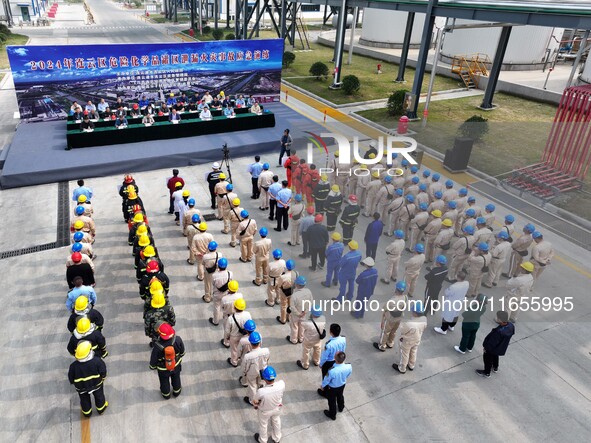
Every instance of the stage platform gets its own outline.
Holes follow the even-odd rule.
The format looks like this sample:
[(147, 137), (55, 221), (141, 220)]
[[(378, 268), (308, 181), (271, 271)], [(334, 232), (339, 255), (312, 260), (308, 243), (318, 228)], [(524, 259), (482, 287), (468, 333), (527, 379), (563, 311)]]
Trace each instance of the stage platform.
[[(179, 167), (221, 160), (222, 156), (221, 150), (224, 143), (230, 148), (232, 157), (239, 157), (270, 152), (279, 152), (279, 141), (284, 129), (290, 128), (295, 147), (307, 145), (307, 137), (301, 131), (322, 132), (322, 127), (282, 104), (277, 103), (264, 105), (275, 114), (276, 124), (275, 128), (269, 128), (175, 139), (95, 147), (83, 149), (66, 150), (66, 125), (64, 121), (20, 124), (9, 148), (0, 179), (0, 187), (4, 189), (111, 175), (173, 167)], [(274, 157), (271, 164), (277, 164)]]

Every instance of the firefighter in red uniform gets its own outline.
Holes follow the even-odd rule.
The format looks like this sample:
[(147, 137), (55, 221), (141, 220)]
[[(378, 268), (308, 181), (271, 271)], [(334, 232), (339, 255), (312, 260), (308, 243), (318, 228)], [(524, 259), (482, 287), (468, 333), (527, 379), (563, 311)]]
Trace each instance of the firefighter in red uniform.
[(299, 164), (295, 168), (292, 173), (293, 183), (297, 194), (302, 194), (303, 183), (302, 182), (304, 176), (307, 169), (306, 160), (304, 159), (300, 159)]
[(288, 182), (288, 187), (291, 188), (292, 186), (292, 174), (295, 169), (299, 163), (300, 160), (296, 153), (292, 151), (292, 153), (287, 159), (284, 164), (284, 166), (286, 170), (286, 174)]
[(314, 164), (310, 164), (307, 175), (303, 177), (303, 190), (307, 204), (310, 205), (314, 203), (313, 192), (320, 180), (320, 175)]

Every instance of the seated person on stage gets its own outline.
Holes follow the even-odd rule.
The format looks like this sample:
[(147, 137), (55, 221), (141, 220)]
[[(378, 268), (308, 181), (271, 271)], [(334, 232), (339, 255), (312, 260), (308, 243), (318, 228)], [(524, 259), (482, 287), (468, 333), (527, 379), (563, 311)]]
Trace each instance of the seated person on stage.
[(194, 103), (195, 104), (199, 102), (200, 101), (198, 93), (196, 93), (189, 99), (190, 103)]
[(125, 117), (127, 116), (127, 112), (122, 105), (118, 105), (116, 112), (115, 110), (115, 114), (118, 118), (120, 116)]
[(166, 103), (162, 103), (160, 107), (161, 114), (160, 112), (159, 115), (169, 115), (170, 109), (167, 105)]
[(262, 113), (262, 109), (261, 109), (259, 104), (255, 101), (250, 107), (250, 112), (260, 115)]
[(210, 108), (213, 109), (220, 109), (222, 108), (222, 104), (219, 98), (219, 96), (216, 96), (209, 105)]
[(154, 108), (151, 103), (147, 105), (143, 112), (145, 116), (146, 115), (154, 115), (156, 112)]
[(143, 118), (141, 122), (145, 125), (150, 125), (154, 124), (155, 121), (152, 113), (146, 113)]
[(81, 107), (79, 107), (73, 112), (72, 116), (75, 121), (80, 121), (83, 119), (84, 115), (84, 114)]
[(169, 116), (169, 121), (172, 123), (176, 123), (180, 122), (181, 118), (181, 116), (179, 112), (174, 108), (173, 108)]
[(238, 108), (246, 107), (244, 106), (246, 105), (243, 95), (239, 95), (235, 102), (235, 106)]
[(252, 96), (254, 95), (250, 95), (248, 99), (247, 100), (247, 106), (250, 107), (256, 103), (256, 99)]
[(183, 92), (179, 99), (179, 102), (184, 105), (187, 105), (189, 103), (189, 99), (185, 92)]
[(96, 106), (91, 102), (93, 101), (89, 100), (86, 105), (84, 109), (90, 113), (92, 111), (96, 111)]
[(107, 102), (103, 99), (101, 99), (97, 106), (98, 111), (100, 116), (103, 118), (108, 114), (107, 110), (109, 109), (109, 106)]
[(115, 121), (115, 127), (118, 128), (124, 128), (128, 126), (128, 122), (124, 115), (118, 115)]
[(197, 104), (197, 111), (200, 112), (204, 109), (205, 105), (205, 104), (201, 99)]
[(205, 120), (211, 120), (212, 118), (212, 116), (208, 106), (206, 105), (205, 105), (199, 116), (200, 119)]
[(116, 109), (120, 108), (118, 107), (126, 108), (127, 105), (123, 101), (121, 97), (118, 97), (116, 103), (114, 107)]
[(87, 115), (91, 121), (98, 121), (100, 117), (99, 114), (100, 113), (96, 110), (90, 110)]
[(81, 106), (76, 102), (78, 101), (74, 101), (71, 106), (69, 113), (69, 115), (73, 115), (77, 110)]
[(194, 102), (190, 100), (188, 105), (186, 109), (187, 110), (190, 112), (197, 112), (197, 103)]
[(111, 120), (113, 115), (114, 115), (112, 111), (111, 111), (109, 107), (107, 107), (103, 115), (104, 120)]
[(140, 99), (138, 104), (139, 104), (140, 109), (144, 109), (148, 106), (150, 105), (150, 101), (147, 99), (145, 95), (142, 95), (141, 99)]
[(174, 93), (170, 93), (170, 94), (166, 102), (166, 104), (169, 106), (167, 107), (172, 107), (177, 104), (177, 99), (175, 98)]
[(80, 126), (81, 131), (86, 132), (92, 132), (94, 129), (94, 124), (89, 118), (89, 114), (85, 115), (83, 120)]
[(225, 107), (223, 111), (224, 116), (231, 118), (235, 117), (234, 109), (231, 107)]
[(229, 97), (224, 97), (222, 101), (221, 101), (223, 109), (224, 108), (233, 106), (232, 105), (232, 103)]
[(130, 117), (132, 118), (136, 118), (141, 116), (141, 111), (140, 113), (139, 105), (136, 103), (134, 103), (130, 112)]
[(204, 103), (204, 104), (209, 105), (213, 100), (213, 98), (209, 92), (210, 91), (206, 91), (202, 99)]

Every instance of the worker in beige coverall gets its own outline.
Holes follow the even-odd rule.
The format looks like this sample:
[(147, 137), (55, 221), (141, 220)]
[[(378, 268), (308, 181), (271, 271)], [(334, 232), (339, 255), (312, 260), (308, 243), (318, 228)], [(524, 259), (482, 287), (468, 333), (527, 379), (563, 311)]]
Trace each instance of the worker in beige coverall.
[(509, 274), (502, 274), (507, 277), (514, 277), (518, 274), (522, 261), (528, 254), (528, 249), (533, 241), (532, 235), (535, 230), (534, 224), (529, 223), (524, 226), (522, 235), (513, 241), (512, 246), (512, 253), (510, 259), (509, 270)]
[[(227, 286), (233, 277), (233, 272), (227, 270), (227, 258), (222, 258), (218, 260), (218, 270), (212, 275), (213, 295), (213, 317), (209, 317), (209, 322), (216, 327), (222, 319), (222, 299), (228, 291)], [(203, 300), (208, 303), (212, 301), (204, 298)]]
[(287, 243), (291, 246), (295, 246), (300, 244), (301, 237), (299, 231), (299, 227), (301, 219), (304, 214), (305, 210), (305, 206), (302, 202), (302, 194), (296, 194), (294, 198), (295, 202), (294, 204), (290, 205), (288, 212), (288, 217), (291, 218), (290, 228), (291, 230), (291, 237), (289, 242)]
[(423, 313), (423, 305), (421, 301), (414, 301), (410, 305), (411, 315), (412, 317), (402, 322), (400, 326), (400, 360), (398, 364), (394, 363), (392, 367), (402, 374), (406, 373), (407, 368), (412, 371), (416, 364), (418, 348), (421, 342), (422, 335), (427, 326), (427, 320)]
[(467, 268), (469, 287), (467, 294), (468, 297), (474, 297), (477, 295), (480, 288), (483, 275), (487, 272), (492, 260), (492, 257), (489, 251), (489, 247), (487, 243), (482, 242), (476, 245), (475, 244), (472, 252), (468, 258), (467, 263)]
[(554, 250), (551, 243), (543, 239), (543, 234), (535, 230), (532, 236), (534, 244), (531, 254), (531, 262), (533, 263), (534, 267), (533, 277), (535, 282), (537, 280), (545, 269), (550, 263), (554, 255)]
[(286, 270), (278, 279), (276, 289), (279, 297), (280, 307), (280, 315), (275, 318), (279, 323), (284, 324), (287, 322), (292, 293), (295, 288), (295, 281), (299, 274), (295, 270), (295, 261), (291, 259), (286, 261)]
[(255, 257), (255, 271), (256, 273), (255, 278), (252, 282), (257, 286), (268, 283), (269, 273), (269, 257), (272, 244), (271, 239), (267, 238), (268, 234), (268, 229), (264, 227), (259, 230), (259, 233), (261, 239), (255, 242), (253, 249)]
[(242, 375), (241, 380), (243, 384), (246, 383), (247, 391), (247, 396), (243, 397), (244, 402), (250, 405), (252, 405), (258, 388), (261, 383), (261, 373), (268, 365), (270, 354), (269, 348), (261, 348), (262, 338), (258, 332), (254, 331), (249, 334), (249, 339), (252, 349), (244, 355), (241, 361), (241, 365)]
[(400, 210), (398, 216), (397, 229), (402, 231), (405, 235), (405, 239), (406, 238), (410, 221), (414, 218), (414, 215), (416, 211), (416, 207), (414, 203), (414, 198), (411, 194), (406, 197), (406, 202)]
[(468, 226), (463, 229), (463, 236), (453, 243), (450, 249), (451, 258), (451, 262), (449, 266), (447, 281), (455, 284), (457, 272), (461, 270), (463, 265), (471, 253), (474, 242), (474, 229), (472, 226)]
[(262, 443), (267, 443), (268, 439), (268, 427), (270, 421), (271, 423), (271, 437), (274, 442), (279, 442), (282, 436), (281, 429), (281, 420), (283, 395), (285, 390), (285, 383), (281, 380), (276, 380), (276, 372), (273, 367), (267, 365), (267, 369), (263, 370), (262, 377), (265, 382), (265, 386), (258, 389), (253, 402), (254, 406), (258, 411), (259, 432), (254, 434), (255, 441)]
[(385, 251), (387, 256), (388, 265), (385, 277), (380, 280), (384, 283), (388, 284), (392, 281), (396, 282), (398, 275), (398, 268), (402, 252), (403, 252), (405, 244), (404, 237), (404, 233), (400, 230), (394, 231), (395, 240), (387, 246)]
[(202, 260), (205, 271), (204, 276), (204, 294), (202, 297), (203, 301), (207, 300), (211, 301), (212, 297), (213, 282), (213, 275), (217, 269), (217, 261), (222, 257), (222, 253), (217, 250), (218, 246), (217, 242), (213, 241), (208, 244), (208, 253), (204, 254)]
[(396, 284), (396, 289), (393, 295), (384, 306), (383, 310), (383, 314), (381, 322), (381, 333), (379, 342), (374, 342), (373, 347), (385, 353), (386, 348), (393, 348), (394, 346), (396, 333), (402, 320), (404, 311), (407, 307), (406, 304), (408, 300), (404, 293), (407, 287), (406, 282), (401, 281)]
[[(246, 302), (243, 298), (235, 300), (234, 305), (235, 313), (234, 313), (226, 319), (224, 326), (224, 337), (222, 340), (222, 345), (230, 348), (230, 357), (226, 360), (231, 366), (236, 367), (238, 366), (238, 345), (240, 340), (243, 335), (240, 331), (240, 328), (243, 328), (246, 321), (251, 319), (251, 314), (246, 310)], [(227, 342), (229, 346), (226, 345)]]
[(269, 187), (273, 184), (273, 172), (269, 170), (269, 164), (265, 162), (263, 171), (260, 174), (258, 180), (258, 186), (260, 194), (259, 205), (259, 209), (269, 209), (269, 195), (268, 191)]
[(267, 300), (264, 302), (270, 307), (274, 306), (279, 300), (279, 296), (277, 292), (277, 286), (279, 278), (286, 270), (286, 262), (282, 258), (282, 252), (280, 249), (276, 249), (272, 252), (274, 260), (269, 263), (269, 278), (267, 286)]
[(193, 265), (196, 259), (192, 252), (191, 247), (193, 240), (193, 238), (198, 231), (198, 227), (201, 220), (199, 215), (192, 215), (191, 223), (187, 225), (185, 229), (187, 236), (187, 241), (189, 252), (189, 258), (187, 262)]
[(429, 218), (429, 214), (427, 210), (428, 206), (426, 203), (419, 203), (418, 206), (418, 212), (415, 213), (414, 218), (410, 221), (409, 228), (409, 246), (406, 251), (413, 251), (417, 243), (420, 243), (423, 231), (426, 227), (428, 223)]
[(313, 304), (313, 296), (310, 290), (305, 287), (307, 282), (305, 277), (300, 275), (295, 279), (295, 289), (291, 297), (290, 304), (290, 335), (286, 336), (286, 340), (293, 344), (302, 343), (304, 335), (304, 331), (301, 326), (301, 322), (310, 310)]
[(362, 164), (358, 167), (361, 172), (359, 172), (355, 189), (355, 193), (357, 196), (359, 203), (360, 201), (363, 208), (365, 206), (364, 201), (365, 203), (366, 190), (368, 185), (371, 180), (371, 176), (366, 164)]
[[(198, 231), (193, 237), (192, 243), (190, 247), (192, 253), (197, 263), (197, 280), (202, 281), (204, 280), (204, 274), (203, 257), (208, 251), (208, 246), (210, 242), (214, 240), (213, 236), (209, 233), (206, 232), (208, 227), (206, 222), (201, 222), (198, 226)], [(192, 264), (187, 258), (187, 262), (192, 265)]]
[(181, 225), (183, 229), (183, 235), (188, 236), (187, 228), (193, 223), (193, 215), (197, 214), (200, 219), (200, 212), (195, 206), (196, 202), (192, 197), (188, 202), (189, 209), (184, 212), (183, 217), (181, 221)]
[(406, 282), (408, 290), (408, 296), (413, 297), (415, 287), (417, 279), (419, 275), (425, 260), (424, 249), (424, 244), (419, 243), (415, 246), (414, 254), (410, 259), (405, 262), (405, 268), (404, 281)]
[(442, 226), (434, 241), (434, 251), (433, 256), (436, 257), (440, 255), (445, 255), (445, 252), (449, 250), (451, 246), (451, 241), (454, 235), (453, 228), (453, 220), (446, 218), (441, 222)]
[(218, 204), (222, 207), (223, 221), (223, 226), (222, 233), (227, 234), (230, 232), (231, 221), (230, 217), (232, 205), (233, 201), (238, 198), (237, 194), (233, 192), (233, 185), (229, 184), (226, 186), (227, 192), (224, 197)]
[(441, 210), (436, 209), (436, 210), (431, 211), (431, 219), (423, 231), (425, 237), (426, 257), (426, 262), (429, 263), (433, 262), (434, 258), (434, 246), (437, 235), (441, 229), (442, 225), (441, 215), (442, 216)]
[(380, 178), (380, 172), (375, 170), (371, 172), (372, 179), (369, 183), (366, 188), (365, 206), (365, 210), (363, 215), (367, 217), (371, 216), (375, 213), (377, 205), (377, 195), (379, 190), (382, 185), (382, 181)]
[(303, 330), (302, 353), (302, 357), (296, 363), (299, 367), (306, 370), (309, 368), (310, 354), (312, 351), (312, 360), (315, 366), (319, 366), (321, 354), (321, 345), (322, 339), (326, 336), (325, 325), (326, 321), (321, 309), (317, 307), (312, 307), (309, 317), (301, 322), (300, 328)]
[(217, 219), (222, 221), (223, 217), (223, 207), (220, 206), (223, 205), (223, 200), (225, 200), (225, 195), (227, 192), (227, 186), (230, 182), (226, 181), (226, 176), (224, 173), (220, 173), (219, 176), (220, 181), (216, 184), (214, 188), (214, 192), (216, 196), (217, 210)]
[(491, 254), (491, 263), (489, 267), (489, 271), (487, 277), (483, 282), (482, 285), (488, 288), (492, 288), (493, 286), (497, 286), (501, 275), (501, 271), (507, 258), (511, 251), (511, 243), (508, 241), (509, 235), (506, 230), (502, 229), (497, 235), (497, 243), (493, 248)]
[(242, 220), (238, 225), (236, 229), (236, 235), (240, 242), (241, 256), (240, 261), (244, 263), (251, 261), (253, 256), (253, 242), (254, 236), (257, 231), (257, 225), (256, 220), (249, 218), (249, 212), (243, 209), (239, 215)]
[(509, 279), (506, 285), (507, 291), (504, 297), (504, 311), (508, 313), (510, 322), (515, 324), (520, 308), (520, 302), (523, 296), (528, 296), (532, 289), (534, 281), (533, 275), (534, 269), (533, 263), (526, 261), (521, 264), (519, 268), (518, 275)]

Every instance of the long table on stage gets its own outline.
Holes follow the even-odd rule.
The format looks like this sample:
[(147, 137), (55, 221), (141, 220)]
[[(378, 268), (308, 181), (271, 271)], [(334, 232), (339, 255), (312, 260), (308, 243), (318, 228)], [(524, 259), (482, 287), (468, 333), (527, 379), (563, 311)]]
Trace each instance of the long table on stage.
[(146, 126), (140, 123), (128, 125), (125, 129), (117, 129), (114, 125), (105, 127), (97, 127), (91, 132), (83, 132), (79, 128), (67, 130), (67, 149), (120, 144), (139, 142), (153, 140), (170, 139), (239, 131), (262, 128), (275, 127), (275, 115), (268, 110), (259, 115), (251, 113), (238, 114), (233, 118), (222, 116), (217, 116), (208, 121), (199, 119), (199, 114), (186, 112), (181, 114), (181, 120), (177, 125), (166, 121), (156, 121), (152, 126)]

